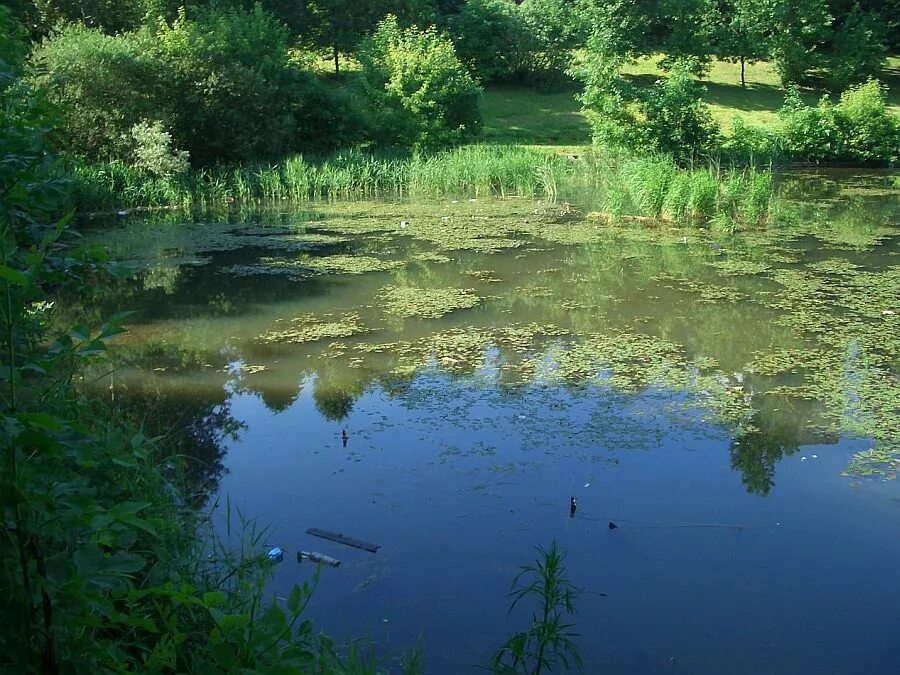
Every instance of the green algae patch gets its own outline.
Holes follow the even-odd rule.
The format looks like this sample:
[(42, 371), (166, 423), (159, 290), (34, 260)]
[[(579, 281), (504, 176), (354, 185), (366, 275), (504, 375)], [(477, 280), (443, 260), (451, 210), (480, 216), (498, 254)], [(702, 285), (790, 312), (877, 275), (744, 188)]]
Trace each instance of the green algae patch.
[(451, 257), (432, 251), (424, 252), (417, 253), (411, 256), (411, 260), (422, 263), (441, 264), (446, 264), (452, 261)]
[(364, 325), (358, 314), (350, 313), (337, 317), (331, 314), (317, 315), (306, 315), (280, 322), (283, 327), (265, 333), (257, 338), (258, 342), (267, 344), (276, 343), (308, 343), (328, 339), (345, 338), (370, 332), (369, 328)]
[(223, 272), (235, 276), (279, 275), (295, 279), (304, 279), (319, 275), (339, 274), (358, 275), (374, 272), (390, 271), (404, 266), (403, 261), (383, 260), (369, 256), (337, 254), (330, 256), (306, 256), (294, 259), (286, 258), (261, 257), (256, 264), (233, 265), (222, 269)]
[(451, 312), (475, 307), (481, 303), (482, 299), (471, 289), (460, 289), (424, 288), (393, 286), (387, 286), (378, 293), (377, 298), (378, 303), (386, 313), (403, 318), (421, 318), (438, 319)]
[(405, 265), (403, 261), (385, 260), (363, 255), (345, 255), (341, 254), (322, 257), (310, 257), (300, 260), (300, 264), (322, 274), (347, 274), (356, 275), (374, 272), (382, 272), (396, 269)]
[(713, 267), (725, 276), (755, 276), (768, 271), (771, 267), (770, 263), (754, 260), (728, 259), (723, 260), (716, 260), (706, 263)]

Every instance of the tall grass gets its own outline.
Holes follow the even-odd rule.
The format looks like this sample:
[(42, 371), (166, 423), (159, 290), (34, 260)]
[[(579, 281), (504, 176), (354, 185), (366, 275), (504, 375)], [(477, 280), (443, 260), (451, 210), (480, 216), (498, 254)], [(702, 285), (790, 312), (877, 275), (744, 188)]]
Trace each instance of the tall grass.
[(595, 156), (592, 167), (576, 174), (565, 188), (566, 194), (575, 197), (581, 204), (598, 211), (612, 220), (631, 216), (660, 222), (695, 223), (700, 224), (711, 221), (733, 227), (741, 225), (761, 225), (767, 221), (774, 194), (771, 172), (747, 168), (722, 168), (714, 163), (692, 168), (679, 167), (668, 155), (639, 156)]
[(471, 145), (428, 156), (388, 157), (349, 150), (318, 161), (297, 155), (274, 165), (217, 167), (164, 178), (118, 163), (73, 167), (75, 205), (82, 210), (104, 210), (140, 207), (181, 206), (207, 207), (235, 202), (246, 204), (388, 197), (513, 196), (541, 197), (552, 201), (561, 195), (615, 218), (630, 216), (682, 222), (714, 219), (743, 224), (759, 224), (766, 219), (772, 194), (771, 174), (750, 169), (723, 170), (713, 165), (689, 169), (679, 167), (667, 156), (636, 157), (600, 155), (574, 162), (552, 152), (516, 146)]

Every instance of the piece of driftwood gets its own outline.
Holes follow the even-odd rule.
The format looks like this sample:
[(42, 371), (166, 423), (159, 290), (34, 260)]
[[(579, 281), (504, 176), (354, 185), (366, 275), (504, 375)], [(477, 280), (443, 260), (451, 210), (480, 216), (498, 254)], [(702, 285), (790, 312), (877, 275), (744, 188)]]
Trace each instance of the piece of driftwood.
[(341, 564), (339, 560), (326, 555), (314, 552), (298, 551), (297, 556), (297, 562), (300, 563), (304, 558), (315, 563), (325, 564), (333, 567), (337, 567)]
[(342, 534), (316, 528), (309, 528), (307, 531), (308, 534), (360, 549), (375, 553), (381, 546), (374, 544), (350, 537), (346, 536)]

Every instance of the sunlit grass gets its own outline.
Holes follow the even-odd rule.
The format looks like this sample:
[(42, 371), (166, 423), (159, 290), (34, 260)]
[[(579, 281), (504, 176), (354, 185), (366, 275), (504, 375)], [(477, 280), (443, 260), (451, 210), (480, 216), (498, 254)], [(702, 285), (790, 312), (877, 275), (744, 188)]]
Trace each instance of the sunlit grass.
[[(512, 143), (530, 145), (555, 146), (561, 150), (576, 151), (576, 146), (590, 144), (590, 129), (581, 111), (581, 105), (575, 97), (577, 89), (551, 93), (543, 93), (522, 87), (489, 87), (485, 92), (483, 101), (484, 141), (491, 143)], [(778, 110), (783, 106), (785, 92), (772, 64), (767, 62), (748, 63), (745, 68), (746, 88), (741, 87), (740, 64), (713, 59), (710, 71), (703, 83), (707, 88), (706, 100), (710, 105), (713, 116), (725, 134), (729, 131), (734, 117), (741, 116), (749, 125), (768, 126), (778, 122)], [(880, 79), (888, 86), (888, 107), (896, 114), (900, 114), (900, 55), (889, 58)], [(643, 58), (623, 71), (640, 82), (652, 83), (663, 73), (657, 66), (660, 56)], [(806, 103), (814, 104), (826, 91), (811, 89), (801, 92)]]

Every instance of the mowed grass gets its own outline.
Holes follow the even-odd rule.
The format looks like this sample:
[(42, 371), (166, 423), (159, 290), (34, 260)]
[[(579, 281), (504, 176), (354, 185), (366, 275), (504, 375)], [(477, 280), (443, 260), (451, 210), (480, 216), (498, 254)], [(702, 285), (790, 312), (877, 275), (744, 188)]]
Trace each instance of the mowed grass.
[[(553, 146), (560, 151), (570, 151), (590, 143), (590, 129), (581, 111), (581, 104), (575, 99), (576, 89), (555, 93), (541, 93), (525, 87), (487, 87), (483, 98), (484, 140), (489, 143)], [(724, 133), (728, 133), (733, 117), (740, 116), (749, 124), (759, 126), (774, 125), (778, 120), (778, 111), (783, 104), (785, 92), (772, 65), (766, 61), (745, 65), (746, 87), (740, 85), (740, 64), (714, 60), (708, 76), (703, 82), (708, 90), (705, 98), (711, 106), (712, 114)], [(888, 88), (888, 103), (893, 113), (900, 115), (900, 56), (890, 57), (879, 78)], [(625, 68), (626, 74), (650, 85), (661, 73), (657, 66), (658, 56), (644, 59)], [(822, 90), (805, 90), (800, 93), (807, 103), (813, 104), (826, 92)]]
[(501, 87), (490, 87), (485, 90), (482, 102), (482, 111), (484, 119), (484, 139), (487, 143), (553, 146), (563, 147), (572, 146), (582, 146), (590, 142), (590, 128), (581, 110), (581, 103), (575, 98), (576, 90), (572, 89), (563, 92), (545, 93), (522, 87), (505, 86)]

